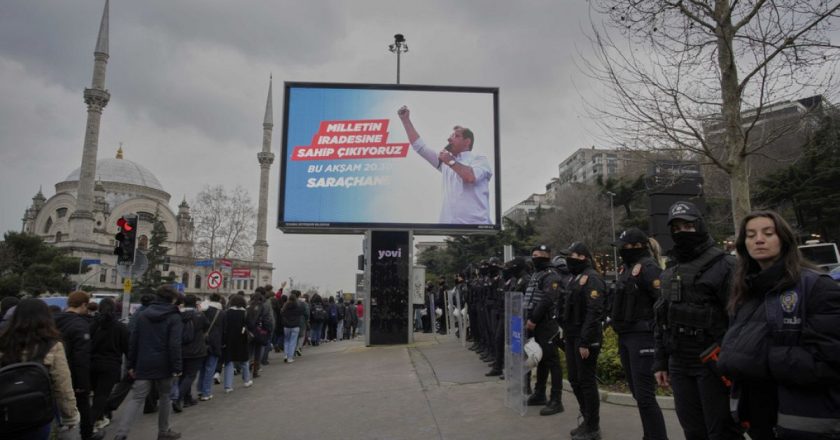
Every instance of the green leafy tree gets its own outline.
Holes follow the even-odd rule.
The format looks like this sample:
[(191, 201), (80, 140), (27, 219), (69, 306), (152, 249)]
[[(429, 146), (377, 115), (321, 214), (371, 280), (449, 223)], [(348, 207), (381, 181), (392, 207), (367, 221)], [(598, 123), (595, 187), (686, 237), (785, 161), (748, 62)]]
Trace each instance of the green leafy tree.
[[(70, 279), (70, 275), (79, 273), (80, 258), (66, 255), (66, 251), (52, 246), (44, 242), (42, 238), (35, 235), (10, 231), (4, 235), (4, 240), (0, 245), (0, 297), (27, 293), (36, 295), (47, 292), (68, 293), (73, 290), (74, 284)], [(87, 272), (87, 267), (82, 267), (83, 272)]]
[(624, 229), (632, 227), (636, 227), (644, 230), (647, 229), (647, 210), (633, 212), (633, 205), (639, 201), (646, 188), (644, 175), (640, 175), (634, 179), (630, 178), (618, 178), (608, 177), (605, 182), (603, 178), (600, 174), (596, 180), (596, 185), (600, 190), (601, 194), (609, 199), (609, 194), (613, 193), (613, 203), (615, 208), (621, 207), (624, 208), (624, 215), (617, 227)]
[(166, 261), (167, 255), (169, 248), (164, 245), (168, 237), (168, 233), (157, 212), (152, 220), (153, 226), (149, 241), (149, 247), (145, 254), (148, 261), (148, 268), (141, 278), (138, 284), (138, 293), (152, 293), (159, 287), (164, 284), (168, 284), (174, 281), (169, 275), (162, 275), (163, 266)]

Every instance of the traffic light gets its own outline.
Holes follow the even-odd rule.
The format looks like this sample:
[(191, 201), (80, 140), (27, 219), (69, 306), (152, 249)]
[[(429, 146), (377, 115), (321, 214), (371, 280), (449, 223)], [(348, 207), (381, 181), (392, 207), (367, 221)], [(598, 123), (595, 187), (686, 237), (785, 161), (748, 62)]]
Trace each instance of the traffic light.
[(118, 232), (115, 236), (116, 246), (113, 253), (117, 256), (117, 264), (132, 264), (134, 260), (136, 242), (137, 224), (138, 219), (136, 215), (124, 215), (117, 220)]

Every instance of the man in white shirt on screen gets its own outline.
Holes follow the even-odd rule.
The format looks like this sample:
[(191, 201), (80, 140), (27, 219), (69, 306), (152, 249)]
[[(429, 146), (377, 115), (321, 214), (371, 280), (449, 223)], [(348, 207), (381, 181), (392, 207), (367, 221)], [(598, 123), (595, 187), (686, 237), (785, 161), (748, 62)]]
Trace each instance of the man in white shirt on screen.
[(412, 148), (443, 175), (443, 199), (439, 222), (443, 224), (492, 224), (489, 213), (489, 182), (493, 174), (489, 161), (486, 156), (477, 155), (473, 153), (474, 136), (472, 131), (465, 127), (455, 126), (448, 140), (448, 145), (438, 153), (425, 144), (411, 122), (409, 109), (405, 105), (397, 111), (405, 130)]

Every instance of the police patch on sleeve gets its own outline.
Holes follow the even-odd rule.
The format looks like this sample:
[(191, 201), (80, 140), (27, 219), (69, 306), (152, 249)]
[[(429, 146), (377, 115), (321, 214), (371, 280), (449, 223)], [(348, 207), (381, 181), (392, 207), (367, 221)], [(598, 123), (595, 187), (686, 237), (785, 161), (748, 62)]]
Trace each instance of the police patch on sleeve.
[(598, 291), (596, 290), (592, 290), (590, 294), (590, 298), (593, 299), (597, 299), (599, 296), (600, 295)]
[(658, 289), (661, 287), (661, 283), (660, 279), (656, 278), (658, 279), (654, 279), (652, 283), (654, 289)]
[(551, 287), (551, 289), (555, 290), (559, 288), (559, 283), (555, 281), (556, 282), (552, 282)]

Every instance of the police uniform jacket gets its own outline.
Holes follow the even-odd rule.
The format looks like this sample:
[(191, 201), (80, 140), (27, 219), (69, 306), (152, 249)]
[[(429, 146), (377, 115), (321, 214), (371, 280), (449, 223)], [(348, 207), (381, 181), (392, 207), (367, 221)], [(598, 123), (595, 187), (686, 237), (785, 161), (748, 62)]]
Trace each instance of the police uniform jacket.
[(616, 290), (611, 302), (610, 316), (614, 330), (619, 334), (638, 332), (653, 332), (654, 305), (659, 298), (660, 276), (662, 270), (652, 257), (648, 256), (631, 265), (622, 264), (616, 286)]
[(554, 316), (555, 306), (558, 300), (561, 289), (561, 278), (552, 267), (533, 274), (529, 280), (523, 300), (523, 304), (526, 309), (526, 318), (537, 325), (534, 331), (535, 337), (543, 340), (549, 338), (558, 332), (559, 327)]
[(735, 264), (735, 259), (716, 247), (710, 246), (700, 255), (691, 261), (674, 263), (664, 270), (660, 278), (660, 297), (655, 306), (655, 352), (654, 371), (668, 371), (669, 360), (673, 357), (687, 363), (700, 364), (700, 354), (714, 344), (720, 342), (728, 326), (728, 318), (725, 308), (728, 301), (731, 275)]
[[(718, 366), (723, 373), (732, 377), (737, 385), (741, 382), (747, 383), (744, 393), (750, 393), (749, 385), (761, 384), (775, 392), (778, 402), (777, 430), (782, 438), (840, 438), (840, 286), (825, 274), (804, 269), (796, 286), (773, 286), (762, 295), (760, 291), (739, 307), (724, 338)], [(783, 267), (773, 267), (759, 274), (759, 278), (767, 274), (778, 279)], [(749, 396), (744, 395), (744, 401), (749, 402)], [(764, 400), (757, 405), (768, 405)]]
[(585, 269), (582, 273), (574, 277), (571, 282), (565, 304), (563, 320), (566, 337), (577, 341), (578, 346), (586, 348), (600, 346), (603, 337), (602, 330), (602, 321), (605, 315), (605, 301), (606, 285), (598, 272), (590, 266)]

